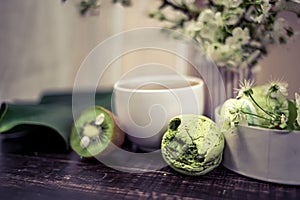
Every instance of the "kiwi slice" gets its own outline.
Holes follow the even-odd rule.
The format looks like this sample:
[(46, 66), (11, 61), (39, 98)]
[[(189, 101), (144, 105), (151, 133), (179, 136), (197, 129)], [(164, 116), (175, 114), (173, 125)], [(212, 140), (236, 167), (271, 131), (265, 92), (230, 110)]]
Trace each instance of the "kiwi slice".
[(106, 155), (113, 150), (113, 146), (110, 142), (114, 143), (116, 146), (120, 146), (123, 144), (125, 135), (119, 128), (116, 124), (113, 114), (108, 110), (100, 106), (94, 106), (83, 111), (75, 122), (72, 128), (71, 135), (71, 148), (81, 157), (85, 158), (102, 156)]

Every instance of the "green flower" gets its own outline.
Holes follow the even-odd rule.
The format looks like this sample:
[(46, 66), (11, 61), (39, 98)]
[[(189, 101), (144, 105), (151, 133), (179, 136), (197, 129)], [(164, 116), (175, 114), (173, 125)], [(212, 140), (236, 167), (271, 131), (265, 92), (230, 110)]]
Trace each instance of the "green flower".
[[(164, 13), (165, 18), (161, 20), (171, 24), (166, 28), (176, 29), (192, 37), (203, 49), (205, 55), (212, 59), (218, 67), (224, 67), (230, 71), (238, 71), (245, 67), (252, 69), (257, 65), (260, 59), (267, 55), (269, 46), (274, 43), (285, 44), (294, 34), (293, 28), (289, 26), (281, 16), (281, 12), (286, 11), (290, 13), (295, 14), (300, 18), (300, 10), (299, 8), (300, 0), (257, 0), (253, 1), (247, 0), (207, 0), (203, 1), (193, 0), (161, 0), (161, 4), (157, 9)], [(174, 19), (174, 15), (171, 13), (182, 12), (187, 18), (177, 17), (178, 21)], [(172, 15), (170, 18), (167, 13)]]
[(239, 47), (241, 47), (243, 45), (248, 43), (250, 39), (248, 27), (243, 29), (239, 27), (236, 28), (232, 30), (232, 36), (227, 38), (226, 40), (226, 44), (231, 46), (235, 45)]
[(281, 96), (285, 96), (285, 98), (288, 94), (288, 83), (280, 81), (271, 81), (268, 90), (268, 94), (273, 98), (279, 98)]
[(253, 81), (247, 81), (245, 80), (240, 83), (240, 88), (236, 99), (228, 99), (222, 106), (220, 112), (221, 118), (222, 116), (221, 124), (224, 130), (228, 130), (238, 124), (244, 124), (245, 118), (249, 125), (257, 126), (267, 128), (285, 130), (300, 130), (300, 95), (295, 92), (295, 103), (287, 98), (287, 83), (280, 81), (271, 81), (268, 85), (264, 85), (253, 87)]
[(236, 9), (232, 9), (224, 10), (224, 11), (222, 15), (227, 25), (235, 25), (239, 22), (243, 15), (245, 11), (243, 10), (245, 9), (239, 8), (234, 8)]
[(207, 55), (211, 57), (219, 66), (221, 66), (225, 65), (230, 56), (230, 46), (221, 44), (222, 43), (214, 43), (212, 44), (207, 42), (206, 41), (205, 46), (207, 50)]
[(247, 97), (252, 95), (253, 93), (253, 89), (252, 89), (254, 85), (254, 81), (253, 80), (251, 81), (243, 80), (245, 81), (240, 82), (240, 89), (238, 89), (238, 94), (236, 98), (239, 99), (245, 95)]
[(215, 12), (209, 9), (204, 9), (199, 16), (197, 20), (198, 33), (198, 37), (201, 37), (198, 39), (201, 43), (203, 40), (207, 40), (211, 42), (214, 42), (222, 39), (223, 37), (222, 29), (223, 25), (223, 22), (220, 11), (215, 13)]

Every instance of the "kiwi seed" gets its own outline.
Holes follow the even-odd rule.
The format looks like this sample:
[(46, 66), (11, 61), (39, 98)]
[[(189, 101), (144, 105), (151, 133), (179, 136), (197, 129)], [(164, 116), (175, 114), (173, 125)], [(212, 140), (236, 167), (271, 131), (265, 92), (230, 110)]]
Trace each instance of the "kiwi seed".
[[(74, 151), (81, 157), (87, 158), (90, 157), (95, 157), (105, 155), (118, 146), (122, 145), (124, 141), (125, 135), (117, 126), (113, 115), (110, 111), (100, 106), (97, 106), (84, 110), (76, 120), (73, 126), (71, 134), (71, 146)], [(114, 145), (110, 144), (113, 143)]]
[(80, 146), (83, 148), (87, 148), (89, 146), (90, 142), (90, 138), (88, 136), (84, 136), (84, 138), (83, 136), (80, 142)]
[(100, 125), (104, 122), (105, 116), (102, 112), (101, 114), (97, 116), (95, 123), (95, 125)]

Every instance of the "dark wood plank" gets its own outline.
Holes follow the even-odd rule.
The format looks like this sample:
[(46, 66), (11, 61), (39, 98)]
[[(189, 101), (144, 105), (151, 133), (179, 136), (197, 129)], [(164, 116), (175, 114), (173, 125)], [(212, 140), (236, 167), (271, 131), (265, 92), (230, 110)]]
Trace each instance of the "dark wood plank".
[[(2, 148), (0, 155), (0, 199), (25, 199), (32, 200), (39, 199), (48, 200), (72, 199), (76, 200), (91, 199), (211, 199), (215, 200), (224, 199), (232, 200), (249, 199), (300, 199), (300, 187), (275, 184), (259, 181), (241, 176), (228, 170), (221, 166), (207, 175), (198, 177), (186, 176), (178, 173), (167, 167), (158, 170), (145, 173), (127, 173), (110, 168), (95, 160), (81, 160), (74, 152), (38, 151), (32, 147), (29, 152), (13, 143), (5, 141), (0, 143)], [(8, 146), (13, 145), (9, 148), (5, 148)]]
[(61, 155), (57, 158), (46, 155), (35, 154), (30, 155), (8, 154), (0, 154), (0, 186), (1, 194), (7, 195), (8, 199), (22, 199), (21, 196), (24, 195), (31, 199), (62, 199), (66, 197), (69, 199), (80, 199), (85, 196), (91, 199), (98, 199), (107, 197), (117, 199), (146, 199), (165, 198), (180, 199), (184, 197), (188, 198), (209, 199), (293, 199), (300, 198), (300, 188), (297, 187), (266, 183), (240, 176), (222, 167), (217, 169), (205, 176), (195, 177), (185, 176), (175, 172), (168, 167), (162, 169), (158, 171), (138, 174), (134, 174), (117, 171), (100, 163), (92, 162), (81, 162), (72, 151), (64, 160)]

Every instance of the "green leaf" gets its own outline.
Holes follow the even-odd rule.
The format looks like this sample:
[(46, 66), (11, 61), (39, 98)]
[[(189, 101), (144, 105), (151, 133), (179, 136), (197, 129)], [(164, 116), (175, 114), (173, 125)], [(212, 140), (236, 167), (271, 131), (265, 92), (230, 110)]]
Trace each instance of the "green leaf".
[[(71, 126), (74, 120), (72, 110), (72, 103), (73, 97), (72, 93), (58, 93), (56, 94), (48, 94), (42, 97), (40, 102), (38, 104), (34, 103), (2, 103), (0, 110), (0, 133), (11, 134), (17, 133), (17, 131), (28, 132), (32, 131), (35, 128), (37, 128), (41, 134), (45, 133), (48, 129), (60, 136), (60, 138), (64, 141), (66, 149), (70, 148), (69, 147), (69, 139), (71, 130)], [(112, 92), (101, 93), (95, 93), (95, 104), (100, 105), (110, 110)], [(89, 98), (91, 93), (87, 92), (83, 92), (75, 95), (78, 102), (85, 102)]]
[(288, 100), (288, 106), (289, 114), (288, 118), (287, 127), (289, 130), (294, 130), (294, 126), (297, 116), (297, 109), (295, 103), (290, 100)]
[(69, 130), (70, 125), (71, 127), (72, 119), (72, 114), (71, 110), (69, 106), (55, 105), (39, 105), (17, 104), (3, 103), (1, 106), (1, 111), (4, 111), (1, 113), (0, 130), (1, 133), (7, 133), (14, 128), (22, 125), (24, 131), (31, 130), (32, 126), (37, 126), (53, 130), (59, 134), (64, 141), (67, 149), (68, 148)]

